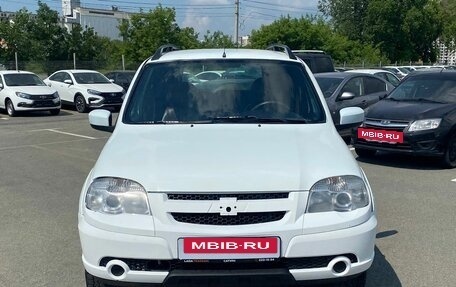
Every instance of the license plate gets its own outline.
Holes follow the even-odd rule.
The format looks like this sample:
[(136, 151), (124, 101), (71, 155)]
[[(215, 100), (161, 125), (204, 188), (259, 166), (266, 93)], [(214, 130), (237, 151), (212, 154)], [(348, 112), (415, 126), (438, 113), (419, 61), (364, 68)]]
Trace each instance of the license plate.
[(179, 259), (211, 259), (215, 260), (224, 259), (248, 259), (271, 258), (280, 258), (280, 239), (277, 237), (229, 237), (225, 238), (215, 237), (192, 237), (190, 238), (179, 238), (178, 243)]
[(403, 143), (404, 139), (403, 132), (391, 131), (387, 130), (365, 129), (367, 128), (358, 128), (358, 137), (359, 139), (363, 139), (369, 141), (381, 142), (392, 143)]

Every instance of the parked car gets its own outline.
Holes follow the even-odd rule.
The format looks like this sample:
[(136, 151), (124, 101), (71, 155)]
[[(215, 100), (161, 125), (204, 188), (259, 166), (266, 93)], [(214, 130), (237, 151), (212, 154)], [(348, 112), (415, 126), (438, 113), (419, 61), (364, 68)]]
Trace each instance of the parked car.
[(125, 91), (122, 87), (113, 83), (102, 74), (96, 71), (88, 70), (61, 70), (54, 73), (44, 80), (45, 83), (58, 91), (63, 104), (75, 105), (77, 111), (81, 113), (86, 112), (91, 108), (113, 107), (120, 110), (125, 92)]
[(318, 50), (293, 50), (292, 52), (298, 57), (304, 61), (313, 73), (321, 73), (332, 72), (336, 71), (334, 65), (333, 61), (330, 55), (325, 53), (324, 51)]
[[(335, 129), (328, 108), (310, 70), (287, 49), (287, 53), (244, 49), (178, 50), (172, 46), (160, 48), (155, 55), (141, 65), (115, 126), (111, 123), (111, 112), (101, 109), (90, 112), (89, 121), (94, 128), (113, 132), (82, 187), (78, 214), (80, 235), (87, 286), (115, 285), (144, 283), (171, 286), (181, 285), (189, 280), (199, 286), (208, 286), (210, 281), (219, 286), (251, 286), (251, 281), (261, 286), (275, 281), (290, 285), (296, 282), (327, 279), (341, 282), (342, 286), (364, 286), (366, 271), (373, 262), (377, 222), (371, 189), (364, 173)], [(235, 68), (259, 75), (256, 79), (237, 77), (203, 82), (192, 86), (185, 74), (209, 66), (221, 70)], [(361, 108), (341, 109), (341, 122), (361, 124), (364, 113)]]
[(0, 108), (6, 109), (7, 114), (11, 117), (16, 116), (18, 112), (24, 111), (48, 111), (53, 115), (59, 114), (61, 105), (60, 98), (56, 90), (47, 86), (37, 75), (31, 72), (23, 71), (0, 71)]
[(316, 74), (315, 77), (323, 93), (329, 108), (332, 117), (337, 129), (342, 137), (351, 136), (351, 129), (355, 125), (340, 124), (340, 110), (347, 107), (358, 107), (365, 109), (376, 103), (387, 95), (390, 91), (394, 89), (394, 86), (385, 80), (373, 75), (360, 73), (344, 72), (326, 73)]
[(121, 70), (117, 71), (112, 71), (105, 73), (105, 76), (114, 83), (120, 86), (126, 91), (128, 90), (130, 83), (131, 83), (136, 71), (130, 70)]
[(395, 66), (385, 66), (381, 68), (388, 71), (389, 71), (393, 73), (401, 80), (410, 72), (404, 68), (400, 68)]
[(393, 73), (389, 71), (381, 69), (358, 69), (354, 70), (351, 70), (346, 72), (360, 73), (371, 74), (381, 78), (385, 80), (394, 86), (398, 86), (401, 80)]
[(224, 71), (203, 71), (194, 75), (194, 77), (200, 81), (200, 82), (216, 80), (222, 78), (224, 74)]
[(445, 166), (452, 168), (456, 167), (456, 71), (446, 70), (437, 70), (429, 69), (429, 71), (410, 74), (388, 97), (370, 108), (363, 125), (356, 130), (353, 135), (353, 144), (359, 157), (367, 157), (374, 156), (377, 151), (393, 152), (414, 155), (420, 155), (440, 157)]

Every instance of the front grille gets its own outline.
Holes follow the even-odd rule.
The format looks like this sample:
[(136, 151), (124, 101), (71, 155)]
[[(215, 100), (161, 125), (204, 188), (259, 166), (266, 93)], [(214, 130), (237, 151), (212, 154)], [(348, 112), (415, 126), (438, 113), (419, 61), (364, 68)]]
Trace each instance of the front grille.
[(353, 254), (340, 254), (342, 255), (337, 255), (313, 257), (291, 258), (280, 258), (271, 262), (259, 262), (256, 260), (238, 260), (235, 262), (223, 262), (219, 261), (203, 262), (184, 262), (180, 260), (158, 260), (136, 259), (131, 259), (107, 257), (103, 258), (100, 262), (100, 266), (105, 267), (109, 261), (116, 259), (125, 262), (132, 271), (162, 271), (185, 270), (230, 270), (267, 269), (276, 268), (301, 269), (322, 268), (328, 266), (329, 262), (335, 258), (341, 256), (349, 258), (352, 263), (358, 262), (357, 257)]
[(256, 200), (279, 199), (284, 199), (289, 197), (289, 193), (285, 192), (279, 193), (258, 193), (236, 194), (197, 194), (173, 193), (167, 194), (168, 200), (180, 200), (203, 201), (216, 201), (221, 199), (219, 198), (237, 198), (237, 200)]
[(284, 211), (277, 212), (269, 212), (247, 213), (239, 213), (234, 216), (222, 216), (216, 213), (171, 213), (174, 219), (179, 222), (186, 223), (204, 225), (218, 225), (222, 226), (239, 225), (244, 225), (265, 223), (277, 221), (281, 220), (284, 216), (286, 212)]
[(54, 99), (54, 95), (52, 94), (48, 95), (30, 95), (30, 99), (33, 100), (50, 100)]
[[(405, 121), (391, 120), (384, 120), (367, 118), (364, 122), (364, 128), (372, 129), (377, 130), (384, 130), (402, 132), (409, 126), (409, 122)], [(364, 139), (358, 138), (356, 143), (368, 145), (373, 147), (394, 149), (403, 150), (408, 150), (412, 149), (412, 148), (409, 142), (405, 141), (402, 143), (389, 143), (372, 141), (368, 141)]]
[(405, 128), (409, 126), (409, 122), (407, 121), (389, 120), (371, 119), (369, 118), (364, 121), (364, 126), (367, 128), (396, 131), (403, 132)]
[(112, 104), (121, 103), (123, 102), (122, 95), (123, 97), (123, 93), (119, 92), (121, 93), (104, 93), (100, 94), (104, 99), (103, 104)]

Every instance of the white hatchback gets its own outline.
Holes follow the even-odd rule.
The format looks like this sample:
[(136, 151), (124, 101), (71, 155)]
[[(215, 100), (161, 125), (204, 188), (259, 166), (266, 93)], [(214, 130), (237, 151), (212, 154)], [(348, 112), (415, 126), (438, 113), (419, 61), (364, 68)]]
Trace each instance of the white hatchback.
[(9, 70), (5, 71), (0, 71), (0, 108), (5, 109), (10, 117), (17, 115), (17, 112), (26, 111), (48, 111), (53, 115), (59, 114), (61, 105), (60, 98), (56, 90), (47, 86), (36, 74), (24, 71), (14, 71)]
[[(216, 286), (269, 286), (273, 283), (282, 285), (318, 281), (337, 281), (340, 286), (365, 286), (366, 272), (373, 262), (377, 222), (371, 189), (366, 176), (337, 132), (321, 91), (309, 68), (285, 46), (277, 46), (277, 51), (238, 49), (176, 50), (172, 47), (163, 47), (139, 68), (114, 127), (111, 121), (111, 111), (94, 109), (89, 115), (90, 124), (97, 129), (113, 132), (82, 187), (79, 208), (79, 229), (87, 286), (105, 286), (146, 283), (150, 286), (171, 286), (185, 282), (193, 286), (207, 286), (208, 282)], [(243, 71), (238, 76), (192, 84), (187, 76), (207, 69)], [(363, 109), (351, 107), (340, 110), (341, 124), (352, 124), (364, 120)]]
[(102, 74), (96, 71), (88, 70), (62, 70), (54, 73), (44, 80), (45, 83), (59, 92), (63, 104), (67, 104), (74, 105), (77, 111), (81, 113), (86, 112), (91, 108), (113, 107), (119, 109), (122, 103), (125, 90), (120, 86), (111, 82), (111, 81)]

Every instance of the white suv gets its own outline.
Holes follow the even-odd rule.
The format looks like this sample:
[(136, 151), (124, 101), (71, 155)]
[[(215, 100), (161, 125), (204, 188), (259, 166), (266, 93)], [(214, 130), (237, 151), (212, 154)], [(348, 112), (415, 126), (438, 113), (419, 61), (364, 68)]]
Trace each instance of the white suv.
[[(365, 286), (365, 272), (373, 262), (377, 222), (371, 189), (364, 173), (335, 129), (323, 96), (311, 72), (302, 60), (297, 59), (287, 46), (282, 46), (283, 52), (241, 49), (178, 50), (165, 46), (143, 63), (133, 79), (133, 85), (126, 97), (115, 126), (111, 122), (111, 112), (104, 110), (94, 110), (89, 115), (89, 121), (94, 128), (113, 132), (83, 186), (79, 206), (79, 229), (87, 286), (119, 285), (144, 283), (169, 286), (184, 282), (198, 287), (210, 281), (215, 286), (267, 285), (272, 283), (284, 285), (304, 281), (340, 281), (341, 286)], [(193, 84), (189, 82), (189, 76), (207, 69), (232, 72), (230, 77)], [(360, 108), (341, 109), (341, 122), (347, 124), (362, 121), (364, 114)]]
[(37, 75), (31, 72), (23, 71), (0, 71), (0, 107), (6, 110), (7, 114), (11, 117), (16, 116), (18, 112), (39, 111), (48, 111), (53, 115), (58, 115), (61, 107), (60, 97), (56, 90), (47, 86)]
[(98, 108), (109, 107), (120, 108), (122, 104), (125, 91), (122, 87), (112, 82), (105, 76), (97, 71), (89, 70), (61, 70), (54, 73), (44, 80), (45, 83), (59, 92), (62, 102), (66, 104), (74, 105), (77, 111), (81, 113), (87, 112), (91, 108)]

